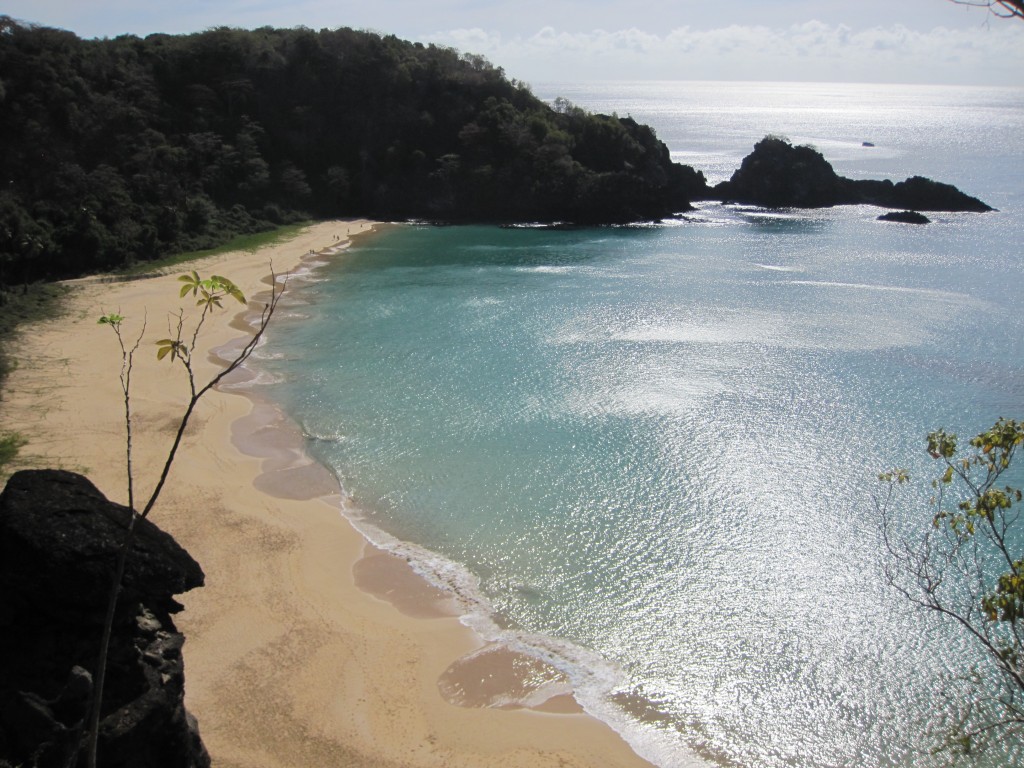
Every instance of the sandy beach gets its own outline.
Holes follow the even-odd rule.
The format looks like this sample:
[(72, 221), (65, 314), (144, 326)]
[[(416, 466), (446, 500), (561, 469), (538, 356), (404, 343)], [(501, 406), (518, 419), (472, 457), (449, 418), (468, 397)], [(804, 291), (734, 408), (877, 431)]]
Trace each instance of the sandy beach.
[[(229, 391), (213, 391), (199, 405), (152, 521), (174, 535), (204, 567), (207, 586), (179, 598), (186, 608), (175, 620), (186, 636), (187, 707), (198, 719), (204, 741), (217, 767), (404, 766), (523, 766), (647, 766), (611, 728), (583, 713), (568, 693), (552, 697), (535, 709), (482, 707), (493, 688), (504, 690), (552, 673), (513, 653), (489, 649), (457, 620), (451, 597), (420, 580), (401, 559), (371, 548), (339, 511), (344, 500), (332, 475), (301, 453), (301, 432), (272, 406)], [(84, 473), (111, 499), (125, 502), (123, 400), (118, 381), (121, 354), (110, 328), (96, 322), (106, 312), (123, 314), (125, 337), (132, 338), (146, 325), (132, 378), (137, 495), (145, 497), (153, 487), (187, 396), (187, 381), (180, 367), (156, 360), (154, 341), (167, 336), (169, 314), (190, 303), (179, 299), (177, 275), (191, 268), (232, 278), (256, 307), (269, 289), (270, 267), (279, 275), (301, 267), (307, 258), (342, 258), (349, 236), (371, 236), (372, 222), (346, 221), (313, 224), (288, 242), (259, 250), (215, 256), (161, 276), (125, 282), (75, 281), (66, 316), (24, 329), (13, 350), (19, 366), (7, 382), (0, 406), (0, 425), (29, 440), (12, 468), (54, 466)], [(226, 306), (204, 327), (195, 361), (201, 382), (215, 374), (220, 363), (206, 352), (230, 346), (245, 331), (236, 306)]]

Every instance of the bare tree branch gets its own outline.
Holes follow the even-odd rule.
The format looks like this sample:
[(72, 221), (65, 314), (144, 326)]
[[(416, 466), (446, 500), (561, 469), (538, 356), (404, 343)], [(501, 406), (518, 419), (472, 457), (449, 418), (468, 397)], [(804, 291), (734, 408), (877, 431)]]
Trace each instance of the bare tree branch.
[(1024, 0), (950, 0), (956, 4), (974, 7), (985, 8), (994, 15), (1001, 18), (1013, 18), (1024, 19)]

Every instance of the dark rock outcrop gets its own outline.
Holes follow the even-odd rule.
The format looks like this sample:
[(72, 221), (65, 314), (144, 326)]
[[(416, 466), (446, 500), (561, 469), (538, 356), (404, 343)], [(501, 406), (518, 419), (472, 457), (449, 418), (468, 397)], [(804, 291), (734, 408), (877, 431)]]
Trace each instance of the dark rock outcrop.
[(718, 184), (713, 190), (723, 201), (753, 204), (769, 207), (826, 207), (846, 202), (846, 191), (842, 180), (821, 154), (808, 147), (794, 147), (784, 140), (768, 137), (759, 142), (734, 173), (729, 181)]
[(930, 223), (930, 219), (918, 212), (914, 211), (905, 210), (903, 211), (895, 211), (880, 215), (877, 219), (881, 221), (915, 224), (926, 224)]
[(725, 201), (751, 204), (774, 208), (792, 207), (811, 208), (864, 204), (893, 208), (933, 211), (959, 211), (984, 212), (993, 210), (987, 204), (960, 191), (956, 187), (917, 176), (895, 184), (888, 180), (853, 180), (839, 176), (819, 152), (810, 147), (793, 145), (781, 138), (767, 137), (757, 144), (730, 179), (715, 186), (710, 196)]
[[(16, 765), (62, 768), (86, 764), (82, 747), (106, 603), (119, 550), (130, 515), (128, 508), (109, 502), (85, 477), (60, 470), (21, 471), (12, 476), (0, 497), (0, 760)], [(135, 541), (127, 565), (109, 658), (98, 752), (101, 767), (204, 768), (210, 764), (195, 722), (184, 708), (183, 636), (176, 630), (171, 615), (182, 609), (173, 596), (204, 584), (202, 568), (170, 536), (145, 519), (136, 525)]]

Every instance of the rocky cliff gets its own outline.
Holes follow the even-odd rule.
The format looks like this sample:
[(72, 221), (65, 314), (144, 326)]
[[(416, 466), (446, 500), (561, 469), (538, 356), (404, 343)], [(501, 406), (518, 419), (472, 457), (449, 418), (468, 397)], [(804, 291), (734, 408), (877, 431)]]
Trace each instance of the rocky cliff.
[[(13, 474), (0, 497), (0, 764), (46, 768), (84, 766), (84, 734), (105, 610), (117, 554), (131, 513), (126, 507), (108, 501), (85, 477), (59, 470), (32, 470)], [(110, 653), (98, 749), (99, 765), (108, 768), (206, 768), (210, 762), (193, 719), (184, 708), (183, 636), (176, 629), (171, 616), (182, 609), (173, 596), (202, 585), (205, 577), (199, 565), (170, 536), (148, 521), (140, 521), (127, 565)]]

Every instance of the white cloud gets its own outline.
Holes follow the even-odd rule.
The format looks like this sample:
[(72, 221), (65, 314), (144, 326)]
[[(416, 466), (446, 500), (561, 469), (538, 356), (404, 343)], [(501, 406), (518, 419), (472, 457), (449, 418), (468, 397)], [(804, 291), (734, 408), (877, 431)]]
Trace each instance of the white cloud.
[(701, 30), (683, 26), (660, 35), (634, 28), (580, 32), (559, 31), (547, 25), (530, 36), (506, 35), (477, 28), (445, 31), (421, 38), (486, 55), (513, 76), (526, 80), (580, 79), (644, 79), (837, 80), (845, 81), (924, 82), (1015, 85), (1024, 84), (1019, 75), (1024, 69), (1024, 46), (1018, 25), (1002, 24), (962, 29), (934, 28), (923, 32), (898, 25), (854, 29), (844, 24), (828, 24), (813, 20), (783, 28), (737, 25)]
[(985, 12), (942, 0), (731, 0), (726, 4), (701, 0), (634, 0), (630, 4), (608, 0), (432, 0), (378, 0), (372, 3), (341, 0), (119, 0), (8, 0), (1, 13), (73, 30), (84, 36), (111, 36), (122, 33), (187, 32), (224, 24), (251, 28), (263, 25), (378, 29), (405, 38), (451, 45), (468, 52), (482, 53), (514, 77), (536, 81), (567, 79), (681, 79), (890, 81), (1024, 85), (1024, 23), (992, 20)]

